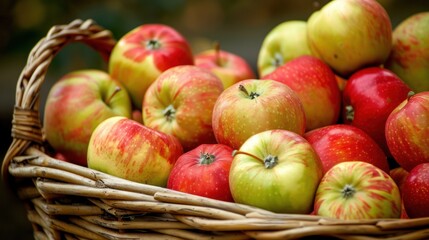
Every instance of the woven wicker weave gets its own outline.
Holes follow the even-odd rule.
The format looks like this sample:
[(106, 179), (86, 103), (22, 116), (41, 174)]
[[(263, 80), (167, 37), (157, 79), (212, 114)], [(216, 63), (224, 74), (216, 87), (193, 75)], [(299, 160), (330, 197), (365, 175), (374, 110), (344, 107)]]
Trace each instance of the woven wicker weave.
[(343, 221), (308, 215), (277, 214), (249, 206), (219, 201), (173, 191), (164, 188), (141, 184), (121, 179), (99, 172), (49, 157), (45, 152), (48, 147), (43, 135), (39, 111), (39, 93), (49, 66), (55, 55), (66, 45), (72, 42), (82, 42), (93, 48), (107, 59), (115, 42), (110, 32), (90, 20), (85, 21), (77, 20), (67, 25), (54, 26), (48, 33), (32, 50), (17, 83), (15, 108), (13, 113), (12, 142), (3, 162), (2, 169), (3, 179), (26, 204), (29, 220), (33, 226), (35, 239), (248, 239), (252, 238), (265, 239), (288, 239), (316, 237), (323, 237), (346, 239), (429, 239), (429, 218), (411, 219), (386, 219), (351, 221)]

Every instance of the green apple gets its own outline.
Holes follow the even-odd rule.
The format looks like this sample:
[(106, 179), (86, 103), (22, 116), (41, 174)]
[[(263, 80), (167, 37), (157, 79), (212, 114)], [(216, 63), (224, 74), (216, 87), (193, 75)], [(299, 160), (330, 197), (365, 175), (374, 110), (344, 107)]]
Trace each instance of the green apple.
[(422, 12), (413, 15), (401, 22), (393, 31), (393, 44), (391, 53), (388, 60), (386, 62), (385, 67), (389, 69), (399, 76), (414, 92), (429, 91), (429, 12)]
[(312, 211), (313, 201), (317, 187), (322, 176), (322, 168), (320, 160), (317, 154), (311, 146), (302, 136), (287, 130), (269, 130), (254, 135), (247, 140), (235, 154), (230, 170), (229, 180), (231, 193), (235, 202), (258, 207), (271, 211), (281, 213), (288, 213), (307, 214)]
[(277, 68), (287, 62), (299, 56), (306, 55), (311, 55), (311, 51), (307, 43), (307, 22), (299, 20), (291, 20), (282, 23), (273, 28), (266, 36), (264, 39), (260, 49), (257, 61), (257, 65), (259, 76), (262, 77), (272, 72)]
[(122, 87), (120, 83), (111, 78), (107, 73), (99, 70), (89, 70), (91, 69), (72, 72), (64, 76), (51, 87), (46, 101), (44, 113), (44, 131), (48, 142), (57, 152), (62, 154), (67, 161), (84, 166), (88, 165), (86, 157), (88, 144), (93, 130), (104, 120), (113, 116), (123, 116), (131, 118), (132, 106), (128, 92)]
[(389, 56), (392, 44), (392, 28), (390, 19), (385, 9), (375, 0), (333, 0), (325, 5), (318, 11), (314, 12), (307, 21), (307, 40), (312, 53), (331, 66), (336, 73), (344, 77), (364, 67), (371, 66), (377, 66), (383, 64)]
[(145, 126), (133, 120), (124, 117), (116, 116), (107, 119), (99, 124), (91, 136), (89, 143), (87, 155), (88, 157), (88, 167), (121, 178), (141, 183), (165, 187), (167, 183), (170, 172), (179, 156), (183, 154), (183, 150), (178, 140), (173, 136), (156, 131)]

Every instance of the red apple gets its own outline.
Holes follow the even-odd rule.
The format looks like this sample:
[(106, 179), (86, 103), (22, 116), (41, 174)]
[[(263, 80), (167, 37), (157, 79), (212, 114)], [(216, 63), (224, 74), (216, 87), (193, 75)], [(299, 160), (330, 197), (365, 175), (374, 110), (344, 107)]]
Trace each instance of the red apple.
[(419, 164), (429, 162), (429, 91), (428, 91), (415, 94), (406, 99), (393, 110), (386, 120), (385, 131), (387, 144), (393, 157), (400, 166), (409, 171)]
[(109, 72), (113, 78), (118, 79), (125, 87), (129, 93), (133, 103), (136, 108), (141, 109), (144, 95), (147, 89), (161, 73), (170, 68), (175, 66), (193, 64), (193, 57), (191, 49), (186, 39), (176, 30), (169, 26), (160, 24), (145, 24), (135, 28), (120, 38), (112, 51), (109, 62)]
[(378, 66), (384, 63), (388, 57), (392, 46), (392, 28), (390, 19), (388, 14), (381, 4), (374, 0), (336, 0), (330, 1), (319, 10), (313, 13), (307, 21), (307, 40), (313, 55), (319, 57), (330, 66), (341, 76), (346, 77), (358, 70), (364, 67), (371, 66)]
[(389, 165), (386, 156), (383, 151), (373, 139), (361, 129), (350, 125), (342, 124), (336, 124), (312, 130), (304, 134), (305, 138), (313, 147), (321, 159), (324, 174), (335, 165), (341, 162), (350, 161), (363, 161), (374, 165), (389, 174)]
[(252, 69), (245, 59), (233, 53), (219, 49), (219, 45), (214, 49), (205, 51), (195, 55), (194, 59), (195, 65), (209, 70), (214, 74), (222, 81), (224, 89), (242, 80), (255, 78), (255, 75)]
[(227, 145), (235, 149), (239, 149), (242, 144), (250, 137), (255, 134), (266, 130), (275, 129), (280, 129), (289, 130), (302, 135), (305, 130), (305, 117), (302, 105), (296, 93), (286, 85), (273, 80), (267, 80), (263, 81), (254, 79), (248, 79), (235, 84), (224, 90), (217, 100), (213, 110), (213, 116), (212, 121), (214, 134), (218, 143)]
[(409, 173), (407, 177), (404, 182), (402, 195), (405, 209), (407, 214), (410, 218), (429, 217), (429, 163), (422, 163), (413, 168)]
[(232, 155), (233, 149), (228, 146), (221, 144), (202, 144), (192, 150), (181, 155), (176, 162), (170, 174), (167, 185), (167, 188), (183, 192), (210, 198), (219, 200), (233, 202), (229, 186), (229, 173), (233, 157)]
[(389, 70), (377, 67), (372, 67), (360, 70), (355, 73), (349, 78), (343, 91), (343, 119), (344, 123), (353, 125), (363, 130), (375, 140), (382, 148), (385, 152), (387, 156), (391, 156), (387, 145), (385, 135), (385, 126), (386, 120), (389, 115), (407, 96), (411, 89), (397, 76)]
[(264, 131), (256, 134), (247, 139), (235, 154), (231, 167), (229, 179), (231, 192), (235, 202), (263, 208), (273, 212), (290, 213), (309, 214), (312, 210), (314, 195), (322, 175), (322, 169), (319, 157), (312, 147), (302, 136), (290, 131), (277, 129)]
[(44, 130), (47, 140), (54, 150), (64, 156), (67, 161), (84, 166), (88, 165), (86, 156), (89, 141), (92, 133), (99, 123), (108, 118), (114, 116), (120, 116), (131, 117), (131, 102), (127, 91), (122, 87), (120, 83), (111, 78), (107, 73), (99, 70), (79, 70), (65, 75), (51, 87), (45, 104), (44, 121)]
[(389, 218), (399, 218), (401, 214), (401, 198), (399, 190), (393, 179), (385, 172), (371, 164), (360, 161), (349, 161), (340, 163), (331, 168), (323, 177), (318, 187), (314, 204), (314, 211), (316, 215), (341, 219), (366, 219)]
[(296, 92), (303, 105), (306, 118), (306, 131), (336, 123), (338, 120), (341, 108), (341, 94), (334, 74), (330, 68), (324, 62), (317, 58), (312, 56), (300, 56), (279, 67), (271, 73), (263, 77), (263, 79), (269, 79), (278, 81), (284, 83)]
[(393, 46), (389, 57), (384, 66), (395, 73), (415, 92), (429, 91), (429, 11), (414, 14), (402, 21), (393, 31)]
[(395, 182), (399, 188), (401, 193), (402, 193), (402, 191), (405, 180), (407, 177), (409, 173), (409, 172), (404, 169), (405, 168), (399, 167), (395, 167), (389, 171), (389, 174)]
[(94, 131), (91, 137), (88, 148), (88, 167), (114, 176), (141, 183), (165, 187), (167, 183), (168, 177), (176, 161), (183, 152), (182, 147), (177, 139), (173, 136), (156, 131), (145, 126), (133, 120), (122, 117), (112, 117), (100, 123)]
[(223, 90), (222, 83), (219, 78), (206, 69), (190, 65), (178, 66), (169, 69), (162, 73), (148, 89), (144, 99), (142, 112), (144, 125), (154, 129), (177, 137), (186, 151), (194, 148), (203, 143), (216, 143), (212, 127), (212, 115), (215, 102)]

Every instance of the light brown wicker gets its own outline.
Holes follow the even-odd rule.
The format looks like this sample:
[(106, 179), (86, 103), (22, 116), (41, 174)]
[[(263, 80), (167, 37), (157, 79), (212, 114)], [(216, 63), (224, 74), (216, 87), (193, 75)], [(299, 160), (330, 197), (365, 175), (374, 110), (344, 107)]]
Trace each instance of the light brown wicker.
[(2, 163), (2, 175), (4, 180), (26, 205), (29, 219), (33, 226), (35, 239), (247, 239), (251, 238), (266, 239), (326, 238), (353, 239), (429, 239), (429, 218), (411, 219), (386, 219), (351, 221), (343, 221), (308, 215), (277, 214), (260, 209), (244, 205), (219, 201), (173, 191), (163, 188), (128, 181), (86, 168), (52, 158), (46, 152), (48, 145), (44, 138), (39, 110), (39, 93), (52, 59), (64, 46), (72, 42), (82, 42), (92, 47), (107, 59), (115, 42), (110, 32), (91, 21), (74, 20), (71, 24), (54, 26), (48, 33), (32, 50), (17, 83), (15, 108), (13, 114), (12, 143)]

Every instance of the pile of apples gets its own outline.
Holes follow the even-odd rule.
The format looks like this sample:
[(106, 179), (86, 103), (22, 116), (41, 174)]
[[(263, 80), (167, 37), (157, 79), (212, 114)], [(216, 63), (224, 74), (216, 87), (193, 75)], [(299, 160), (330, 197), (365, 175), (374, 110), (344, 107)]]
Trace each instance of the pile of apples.
[(429, 107), (429, 11), (412, 15), (392, 30), (391, 21), (385, 9), (374, 0), (333, 0), (314, 13), (305, 21), (287, 21), (270, 30), (262, 43), (257, 62), (258, 77), (244, 59), (230, 52), (215, 48), (193, 55), (188, 41), (173, 28), (160, 24), (144, 24), (132, 30), (119, 39), (110, 56), (108, 71), (85, 69), (66, 74), (50, 90), (44, 111), (44, 132), (57, 158), (136, 182), (155, 185), (215, 199), (246, 204), (281, 213), (313, 214), (344, 219), (418, 217), (429, 216)]

